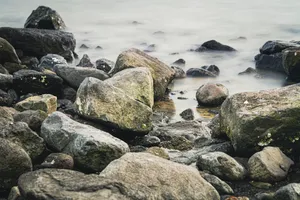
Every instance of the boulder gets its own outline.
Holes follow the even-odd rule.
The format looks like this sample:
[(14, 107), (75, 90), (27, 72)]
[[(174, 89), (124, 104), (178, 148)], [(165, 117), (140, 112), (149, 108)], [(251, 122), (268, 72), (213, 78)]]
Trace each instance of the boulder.
[(129, 151), (128, 145), (124, 142), (114, 137), (108, 133), (87, 125), (81, 124), (71, 119), (64, 114), (60, 112), (53, 112), (43, 123), (41, 129), (41, 135), (49, 146), (56, 151), (65, 153), (71, 155), (74, 159), (75, 165), (84, 171), (91, 172), (98, 172), (104, 169), (111, 161), (120, 157), (124, 154)]
[(212, 119), (211, 120), (207, 125), (211, 130), (211, 134), (212, 138), (222, 138), (226, 137), (226, 133), (225, 135), (222, 131), (221, 133), (220, 126), (220, 118), (219, 114), (217, 115)]
[(183, 69), (179, 67), (173, 66), (170, 67), (175, 71), (175, 75), (174, 78), (185, 78), (186, 76), (186, 75)]
[(5, 62), (4, 64), (4, 68), (8, 70), (7, 71), (11, 74), (12, 74), (18, 71), (23, 69), (27, 69), (27, 66), (26, 65), (22, 65), (17, 63)]
[(48, 54), (57, 54), (62, 56), (66, 58), (66, 60), (70, 61), (70, 55), (74, 50), (76, 46), (76, 41), (71, 33), (55, 30), (36, 29), (26, 28), (16, 28), (2, 27), (0, 30), (0, 36), (8, 41), (15, 49), (19, 49), (23, 51), (24, 56), (31, 56), (35, 57), (40, 58)]
[(40, 6), (35, 10), (33, 10), (31, 14), (27, 19), (25, 23), (24, 28), (30, 28), (45, 29), (58, 30), (62, 30), (66, 29), (66, 26), (63, 20), (59, 14), (54, 10), (51, 9), (51, 8), (44, 6)]
[(46, 159), (44, 161), (40, 166), (40, 168), (48, 168), (65, 169), (73, 169), (74, 165), (74, 161), (72, 157), (72, 156), (62, 153), (53, 153), (49, 155), (48, 155)]
[(202, 178), (197, 170), (191, 167), (175, 163), (148, 153), (127, 153), (119, 159), (112, 162), (100, 173), (100, 176), (112, 180), (122, 182), (127, 185), (131, 194), (139, 195), (139, 197), (135, 199), (191, 199), (204, 200), (211, 199), (218, 200), (220, 198), (216, 190)]
[(172, 63), (172, 65), (179, 66), (185, 66), (186, 62), (184, 59), (180, 59), (176, 60), (176, 61)]
[(22, 64), (27, 66), (27, 68), (32, 70), (41, 71), (41, 70), (39, 67), (38, 69), (39, 61), (36, 57), (34, 57), (25, 56), (21, 58), (21, 60)]
[(100, 70), (94, 68), (82, 67), (76, 67), (65, 65), (56, 65), (55, 67), (55, 71), (58, 76), (59, 76), (71, 86), (77, 89), (83, 81), (85, 78), (90, 77), (96, 78), (100, 80), (104, 80), (109, 78), (107, 74), (104, 72)]
[(83, 49), (89, 49), (89, 47), (85, 44), (83, 44), (78, 48)]
[(118, 58), (115, 66), (111, 71), (110, 73), (113, 74), (128, 68), (144, 67), (148, 68), (151, 72), (154, 84), (154, 95), (155, 99), (161, 99), (165, 94), (168, 85), (172, 80), (174, 78), (175, 72), (168, 66), (160, 61), (156, 58), (152, 57), (141, 51), (136, 49), (130, 49), (120, 54)]
[(234, 194), (234, 192), (230, 186), (228, 184), (217, 177), (215, 176), (204, 172), (200, 172), (200, 175), (208, 182), (218, 191), (220, 195), (230, 194)]
[(13, 124), (14, 120), (13, 116), (18, 112), (14, 109), (9, 107), (0, 107), (0, 127), (3, 127), (9, 124)]
[(187, 109), (182, 112), (180, 114), (181, 117), (186, 120), (194, 120), (194, 114), (192, 109)]
[(5, 91), (11, 88), (13, 84), (13, 77), (12, 75), (0, 74), (0, 88), (1, 90), (5, 90)]
[(283, 64), (282, 53), (280, 52), (281, 53), (269, 54), (271, 55), (263, 54), (259, 54), (254, 57), (256, 65), (255, 63), (257, 69), (269, 70), (277, 72), (284, 72)]
[(96, 62), (96, 68), (103, 71), (107, 73), (109, 73), (111, 69), (115, 66), (115, 63), (113, 61), (103, 58), (102, 59), (98, 59)]
[(88, 55), (86, 54), (84, 54), (79, 63), (77, 66), (82, 67), (86, 67), (95, 68), (94, 64), (92, 63)]
[(62, 113), (70, 114), (72, 116), (76, 115), (75, 107), (73, 101), (71, 101), (67, 99), (59, 99), (57, 103), (57, 111), (64, 112)]
[(54, 69), (55, 66), (59, 64), (66, 65), (67, 65), (67, 62), (64, 57), (61, 56), (56, 54), (47, 54), (47, 55), (42, 57), (40, 61), (40, 63), (38, 67), (39, 68), (41, 69), (39, 70), (47, 69), (52, 71), (56, 71)]
[(261, 151), (256, 153), (248, 160), (249, 172), (250, 178), (257, 181), (268, 182), (272, 182), (281, 181), (286, 178), (287, 175), (289, 171), (290, 166), (294, 164), (294, 162), (281, 152), (281, 150), (277, 147), (266, 147)]
[(57, 97), (49, 94), (44, 94), (40, 96), (33, 96), (26, 99), (20, 102), (15, 105), (15, 109), (22, 112), (22, 111), (29, 110), (40, 110), (46, 112), (47, 114), (51, 114), (51, 113), (56, 111), (57, 107)]
[(41, 110), (27, 110), (22, 112), (14, 114), (14, 121), (17, 122), (24, 122), (34, 131), (35, 131), (39, 132), (43, 121), (47, 118), (48, 114), (45, 112)]
[(219, 76), (220, 71), (218, 67), (214, 65), (209, 65), (211, 66), (203, 66), (200, 68), (191, 68), (188, 70), (187, 70), (186, 74), (187, 76), (196, 77), (215, 77)]
[(225, 100), (221, 107), (220, 116), (221, 132), (226, 133), (230, 139), (236, 152), (240, 155), (249, 156), (267, 146), (272, 146), (279, 147), (284, 153), (299, 153), (299, 147), (300, 143), (299, 139), (300, 125), (298, 122), (300, 118), (300, 99), (298, 98), (300, 94), (300, 85), (296, 84), (290, 86), (269, 90), (257, 92), (248, 92), (235, 94)]
[(8, 62), (20, 64), (21, 62), (18, 57), (14, 48), (7, 40), (1, 37), (0, 38), (0, 64), (5, 64), (3, 63)]
[(283, 67), (285, 71), (288, 76), (289, 81), (300, 82), (300, 46), (298, 49), (294, 49), (286, 50), (283, 52)]
[(270, 40), (272, 41), (268, 41), (260, 48), (260, 52), (261, 54), (265, 54), (267, 55), (279, 53), (283, 51), (285, 49), (292, 47), (300, 47), (300, 45), (294, 42), (283, 41), (279, 40)]
[(117, 73), (111, 78), (106, 80), (107, 83), (109, 83), (115, 87), (120, 89), (124, 91), (127, 95), (136, 100), (152, 108), (154, 104), (154, 96), (153, 81), (150, 70), (148, 68), (140, 67), (141, 68), (136, 68), (126, 69), (121, 71)]
[(7, 140), (0, 138), (0, 175), (1, 173), (0, 180), (0, 191), (5, 191), (10, 189), (17, 184), (17, 183), (19, 176), (23, 174), (32, 170), (32, 165), (30, 157), (28, 155), (22, 148), (15, 144)]
[(63, 90), (63, 97), (61, 98), (69, 100), (73, 102), (77, 99), (76, 98), (77, 91), (71, 87), (67, 86), (65, 86)]
[(251, 75), (255, 77), (256, 78), (261, 78), (263, 77), (259, 74), (258, 70), (255, 69), (251, 67), (249, 67), (244, 71), (237, 74), (240, 75)]
[(43, 73), (32, 70), (21, 70), (13, 74), (13, 87), (17, 93), (22, 95), (23, 94), (33, 93), (42, 94), (52, 94), (59, 97), (62, 95), (62, 85), (63, 81), (60, 77), (56, 76), (56, 75)]
[(9, 73), (6, 68), (2, 67), (4, 66), (0, 64), (0, 74), (3, 74), (8, 75)]
[(202, 170), (206, 170), (211, 172), (212, 174), (217, 176), (226, 180), (231, 180), (233, 181), (242, 180), (246, 177), (247, 171), (243, 166), (234, 159), (228, 155), (222, 152), (213, 152), (202, 155), (199, 156), (197, 162), (197, 167)]
[(235, 49), (227, 45), (221, 44), (222, 43), (215, 41), (217, 40), (212, 40), (208, 41), (204, 43), (198, 48), (195, 50), (196, 52), (213, 51), (223, 51), (232, 52), (236, 51)]
[(152, 116), (152, 109), (144, 104), (128, 96), (125, 92), (109, 83), (108, 82), (89, 77), (84, 80), (80, 86), (77, 92), (77, 96), (76, 100), (74, 104), (77, 112), (81, 115), (85, 117), (99, 121), (107, 125), (113, 126), (124, 130), (128, 130), (132, 132), (140, 132), (145, 133), (149, 132), (152, 128), (151, 118)]
[(229, 93), (228, 89), (223, 85), (218, 83), (219, 84), (209, 83), (208, 83), (203, 85), (197, 90), (196, 97), (197, 100), (199, 105), (210, 106), (220, 106), (225, 100), (228, 97)]
[(298, 183), (292, 183), (285, 186), (284, 186), (277, 190), (272, 199), (277, 200), (299, 200), (300, 198), (300, 184)]
[(8, 93), (3, 91), (3, 90), (0, 89), (0, 106), (12, 106), (12, 105), (14, 101), (13, 97)]
[(157, 49), (157, 45), (153, 44), (152, 44), (148, 46), (147, 46), (145, 50), (143, 51), (148, 53), (155, 52)]

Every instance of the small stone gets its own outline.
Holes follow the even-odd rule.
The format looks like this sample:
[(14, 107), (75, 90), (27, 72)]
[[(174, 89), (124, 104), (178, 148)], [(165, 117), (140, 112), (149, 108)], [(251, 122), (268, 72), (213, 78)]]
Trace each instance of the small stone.
[(104, 49), (100, 46), (97, 46), (96, 49), (100, 50)]
[(220, 69), (215, 65), (212, 65), (208, 66), (203, 66), (200, 68), (191, 68), (186, 72), (187, 76), (196, 77), (215, 77), (219, 76), (220, 72)]
[(5, 63), (4, 64), (4, 68), (6, 68), (9, 73), (12, 74), (20, 70), (28, 68), (27, 67), (26, 65), (22, 65), (17, 63), (13, 63), (7, 62)]
[(27, 110), (22, 112), (14, 114), (14, 121), (17, 122), (24, 122), (34, 131), (40, 131), (40, 128), (43, 121), (47, 118), (48, 114), (45, 112), (41, 110)]
[(175, 71), (175, 77), (173, 78), (185, 78), (186, 76), (186, 75), (183, 69), (179, 67), (173, 66), (170, 67)]
[(199, 105), (210, 106), (220, 106), (225, 100), (228, 97), (229, 93), (228, 89), (223, 85), (221, 84), (208, 83), (204, 85), (203, 85), (197, 90), (196, 97), (199, 104)]
[(200, 172), (200, 175), (208, 182), (218, 191), (220, 195), (230, 194), (234, 194), (234, 192), (230, 186), (225, 182), (220, 179), (216, 176), (203, 172)]
[(113, 61), (103, 58), (96, 61), (96, 68), (100, 70), (102, 70), (107, 73), (114, 67), (115, 63)]
[(180, 114), (181, 117), (186, 120), (194, 120), (194, 114), (192, 109), (187, 109), (185, 110), (181, 113)]
[(272, 187), (272, 184), (268, 183), (260, 182), (250, 181), (250, 184), (255, 187), (257, 188), (264, 189), (268, 189)]
[(87, 67), (94, 68), (95, 67), (93, 63), (91, 61), (88, 55), (86, 54), (85, 53), (77, 66), (82, 67)]
[(83, 49), (89, 49), (89, 47), (87, 45), (83, 44), (78, 48)]
[(148, 148), (146, 151), (146, 152), (162, 158), (169, 160), (170, 158), (167, 152), (167, 151), (162, 148), (158, 147), (150, 147), (152, 148)]
[(157, 46), (154, 44), (152, 44), (148, 46), (144, 51), (145, 52), (152, 52), (156, 51)]
[(49, 155), (41, 165), (40, 168), (48, 168), (65, 169), (73, 169), (74, 165), (74, 161), (72, 157), (72, 156), (62, 153), (53, 153)]
[(184, 59), (180, 59), (176, 60), (176, 61), (172, 63), (172, 65), (179, 66), (185, 66), (186, 62)]

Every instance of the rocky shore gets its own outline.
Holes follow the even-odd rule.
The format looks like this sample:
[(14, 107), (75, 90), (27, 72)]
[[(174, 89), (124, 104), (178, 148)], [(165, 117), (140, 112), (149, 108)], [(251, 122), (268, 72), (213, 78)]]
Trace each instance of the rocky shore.
[[(169, 84), (183, 78), (199, 77), (203, 78), (220, 76), (223, 72), (215, 65), (191, 68), (185, 72), (182, 68), (186, 63), (184, 59), (179, 59), (169, 66), (147, 53), (154, 51), (155, 45), (143, 51), (138, 49), (130, 48), (119, 55), (115, 62), (105, 59), (100, 59), (93, 63), (86, 53), (79, 61), (76, 51), (76, 41), (72, 33), (65, 32), (67, 27), (62, 18), (55, 10), (41, 5), (27, 18), (24, 28), (0, 27), (0, 199), (11, 200), (100, 200), (269, 200), (300, 200), (300, 84), (300, 41), (267, 41), (260, 49), (260, 53), (255, 57), (256, 69), (249, 68), (238, 75), (263, 78), (266, 71), (282, 73), (286, 75), (289, 85), (265, 91), (239, 93), (232, 95), (224, 85), (214, 81), (200, 86), (195, 95), (195, 99), (202, 108), (214, 109), (213, 118), (208, 120), (196, 119), (192, 109), (187, 109), (180, 114), (183, 120), (174, 122), (169, 120), (168, 113), (173, 108), (169, 103)], [(205, 53), (221, 53), (236, 54), (239, 50), (214, 40), (210, 40), (188, 51), (198, 54)], [(82, 50), (89, 47), (81, 45)]]

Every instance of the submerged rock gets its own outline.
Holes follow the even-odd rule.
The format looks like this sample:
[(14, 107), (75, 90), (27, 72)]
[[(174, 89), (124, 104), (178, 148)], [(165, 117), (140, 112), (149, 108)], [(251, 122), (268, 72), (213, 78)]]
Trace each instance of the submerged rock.
[(21, 63), (19, 59), (13, 46), (5, 39), (0, 37), (0, 64), (4, 64), (6, 62), (16, 63), (19, 64)]
[(210, 106), (218, 106), (222, 104), (228, 96), (229, 95), (229, 91), (228, 90), (224, 85), (220, 84), (219, 84), (208, 83), (203, 85), (197, 90), (196, 97), (197, 100), (199, 105)]
[(297, 82), (300, 82), (300, 47), (297, 49), (285, 50), (283, 53), (283, 67), (287, 75), (289, 80)]
[(168, 84), (171, 82), (174, 77), (175, 73), (173, 69), (172, 69), (168, 66), (160, 61), (156, 58), (152, 57), (145, 53), (137, 49), (130, 49), (126, 51), (125, 51), (119, 55), (115, 66), (110, 73), (113, 74), (128, 68), (144, 67), (148, 68), (151, 72), (154, 84), (154, 96), (156, 100), (159, 99), (163, 98), (167, 89)]
[(215, 40), (211, 40), (209, 41), (208, 41), (204, 43), (198, 48), (194, 51), (198, 52), (213, 51), (226, 51), (231, 52), (236, 51), (235, 49), (227, 45), (222, 44), (218, 42)]
[(79, 63), (77, 66), (82, 67), (95, 68), (94, 64), (92, 63), (88, 55), (86, 54), (84, 54)]
[(62, 113), (60, 112), (53, 112), (43, 123), (41, 129), (41, 135), (44, 139), (47, 144), (56, 151), (65, 153), (71, 155), (74, 159), (76, 165), (83, 170), (89, 172), (98, 172), (104, 169), (111, 161), (120, 157), (124, 154), (130, 150), (127, 144), (119, 139), (114, 137), (108, 133), (87, 125), (81, 124), (71, 119)]
[(109, 73), (111, 69), (115, 66), (115, 63), (113, 61), (103, 58), (102, 59), (98, 59), (96, 62), (96, 68), (103, 71), (107, 73)]
[(166, 150), (164, 148), (158, 147), (151, 147), (149, 148), (144, 152), (149, 153), (156, 156), (169, 160), (170, 159), (168, 154)]
[(298, 122), (299, 118), (300, 104), (299, 98), (300, 92), (300, 86), (297, 84), (281, 88), (257, 92), (248, 92), (236, 94), (228, 98), (222, 105), (220, 112), (220, 117), (221, 131), (227, 134), (231, 141), (235, 149), (238, 154), (248, 156), (258, 151), (266, 146), (276, 146), (286, 153), (299, 153), (299, 147), (300, 143), (299, 138), (299, 134), (300, 126)]
[(67, 62), (64, 57), (61, 56), (56, 54), (47, 54), (47, 55), (42, 57), (40, 63), (38, 67), (41, 69), (47, 69), (53, 71), (54, 71), (54, 67), (59, 64), (62, 64), (67, 65)]
[(220, 71), (218, 67), (214, 65), (209, 65), (211, 66), (203, 66), (200, 68), (191, 68), (186, 72), (187, 76), (198, 77), (217, 77), (219, 75)]
[(257, 70), (251, 67), (249, 67), (244, 71), (237, 74), (240, 75), (251, 75), (255, 77), (256, 78), (262, 78), (262, 77)]
[(33, 10), (31, 14), (27, 19), (25, 23), (24, 28), (31, 28), (44, 29), (59, 30), (63, 30), (67, 27), (66, 26), (63, 20), (59, 14), (54, 10), (51, 9), (51, 8), (44, 6), (40, 6), (35, 10)]

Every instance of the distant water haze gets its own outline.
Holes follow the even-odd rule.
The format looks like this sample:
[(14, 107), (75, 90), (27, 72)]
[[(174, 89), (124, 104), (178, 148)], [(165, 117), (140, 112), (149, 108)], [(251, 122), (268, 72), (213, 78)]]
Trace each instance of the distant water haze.
[[(190, 68), (214, 64), (220, 68), (220, 76), (214, 79), (202, 78), (188, 78), (177, 80), (171, 86), (173, 91), (187, 91), (184, 95), (177, 94), (170, 97), (175, 101), (177, 113), (174, 119), (179, 119), (179, 113), (188, 108), (196, 109), (197, 105), (195, 98), (196, 90), (203, 84), (207, 82), (218, 82), (224, 84), (229, 90), (231, 95), (238, 92), (263, 90), (283, 86), (284, 76), (277, 75), (272, 78), (257, 79), (247, 76), (238, 76), (237, 74), (249, 67), (255, 67), (254, 56), (259, 52), (259, 48), (267, 41), (275, 39), (288, 40), (300, 40), (300, 29), (299, 14), (300, 0), (251, 0), (151, 0), (74, 0), (70, 1), (54, 0), (33, 0), (24, 2), (23, 0), (12, 0), (8, 1), (0, 0), (0, 26), (23, 27), (25, 21), (29, 14), (40, 5), (48, 6), (58, 11), (68, 27), (68, 31), (72, 32), (75, 36), (78, 48), (82, 44), (86, 44), (90, 49), (76, 49), (79, 55), (88, 54), (94, 62), (100, 58), (106, 58), (115, 61), (117, 57), (122, 51), (132, 47), (146, 49), (147, 45), (156, 44), (156, 51), (149, 54), (169, 64), (182, 57), (186, 62), (185, 71)], [(231, 46), (239, 51), (234, 54), (206, 53), (187, 52), (187, 50), (201, 44), (206, 41), (213, 39)], [(188, 100), (177, 100), (178, 96), (188, 97)], [(246, 40), (234, 40), (241, 36), (246, 37)], [(165, 34), (152, 34), (160, 30)], [(94, 49), (99, 45), (103, 50)], [(169, 55), (176, 52), (180, 55)], [(132, 23), (134, 21), (139, 23)]]

